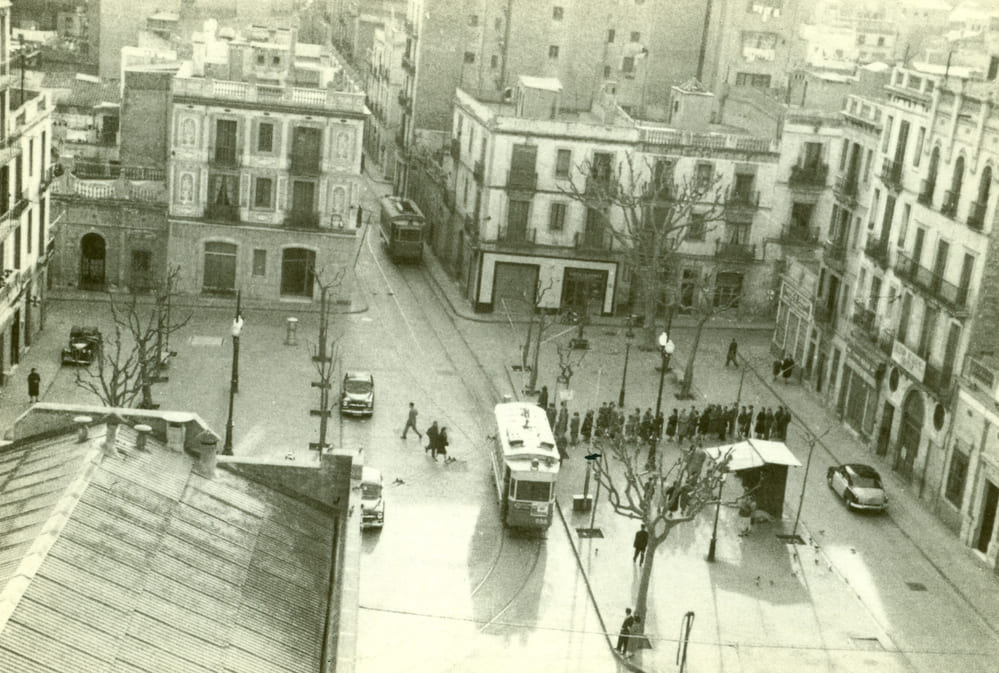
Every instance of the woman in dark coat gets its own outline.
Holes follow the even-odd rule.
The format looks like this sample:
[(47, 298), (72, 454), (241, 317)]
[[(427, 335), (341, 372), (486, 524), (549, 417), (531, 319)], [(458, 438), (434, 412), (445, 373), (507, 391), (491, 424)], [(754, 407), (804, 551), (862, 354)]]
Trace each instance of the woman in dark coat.
[(588, 410), (586, 413), (582, 423), (580, 431), (583, 441), (589, 442), (592, 434), (594, 419), (594, 414), (592, 410)]
[(677, 431), (678, 419), (678, 414), (677, 409), (674, 408), (669, 418), (666, 423), (666, 435), (669, 441), (672, 441)]
[(548, 406), (549, 393), (547, 387), (548, 386), (543, 386), (538, 398), (537, 405), (543, 409), (547, 410)]

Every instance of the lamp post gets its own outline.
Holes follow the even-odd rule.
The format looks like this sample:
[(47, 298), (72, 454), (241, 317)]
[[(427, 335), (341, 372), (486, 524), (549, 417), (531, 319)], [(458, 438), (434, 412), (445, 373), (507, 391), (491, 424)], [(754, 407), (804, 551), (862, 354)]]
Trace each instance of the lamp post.
[(631, 342), (635, 335), (632, 329), (632, 321), (629, 317), (627, 325), (627, 330), (625, 334), (626, 342), (626, 352), (623, 371), (621, 388), (619, 393), (618, 406), (623, 408), (625, 403), (625, 394), (627, 371), (630, 352), (630, 348)]
[(229, 398), (228, 415), (227, 419), (225, 440), (223, 450), (223, 455), (233, 455), (232, 448), (234, 396), (238, 388), (238, 363), (239, 341), (244, 322), (238, 312), (236, 318), (232, 321), (231, 332), (233, 340), (233, 354)]
[(657, 418), (661, 410), (661, 405), (665, 371), (669, 368), (670, 359), (675, 349), (675, 345), (669, 338), (668, 334), (665, 330), (659, 336), (657, 340), (659, 346), (662, 359), (660, 369), (660, 378), (656, 406), (656, 416)]
[(717, 536), (717, 532), (722, 496), (726, 474), (723, 472), (720, 479), (718, 497), (714, 519), (712, 535), (709, 546), (707, 561), (711, 562), (715, 562), (715, 556)]

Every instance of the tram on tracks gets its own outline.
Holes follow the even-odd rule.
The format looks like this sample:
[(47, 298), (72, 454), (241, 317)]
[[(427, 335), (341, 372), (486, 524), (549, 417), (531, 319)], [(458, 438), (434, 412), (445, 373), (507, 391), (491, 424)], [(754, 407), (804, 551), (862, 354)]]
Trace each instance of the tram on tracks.
[(395, 196), (385, 196), (380, 199), (380, 228), (381, 236), (391, 258), (394, 262), (405, 261), (422, 261), (426, 224), (424, 215), (412, 200)]
[(497, 428), (491, 452), (491, 457), (503, 522), (506, 527), (528, 529), (547, 529), (552, 523), (555, 504), (555, 488), (560, 466), (560, 458), (545, 410), (533, 403), (505, 402), (496, 405), (494, 411)]

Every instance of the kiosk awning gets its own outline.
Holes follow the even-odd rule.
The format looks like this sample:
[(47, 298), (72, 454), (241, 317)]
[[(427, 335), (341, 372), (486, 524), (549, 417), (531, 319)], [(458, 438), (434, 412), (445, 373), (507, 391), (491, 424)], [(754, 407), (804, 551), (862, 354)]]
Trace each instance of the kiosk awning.
[(728, 471), (738, 471), (760, 467), (767, 464), (774, 464), (799, 467), (801, 463), (789, 450), (784, 442), (755, 439), (748, 439), (736, 443), (707, 448), (703, 449), (707, 456), (716, 462), (721, 461), (727, 454), (731, 456), (728, 465)]

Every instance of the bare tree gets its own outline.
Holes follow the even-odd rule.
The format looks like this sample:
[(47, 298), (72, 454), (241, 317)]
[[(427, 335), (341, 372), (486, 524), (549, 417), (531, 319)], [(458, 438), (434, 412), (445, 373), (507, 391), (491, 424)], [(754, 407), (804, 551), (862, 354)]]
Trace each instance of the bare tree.
[(695, 330), (688, 354), (681, 385), (681, 389), (677, 394), (678, 399), (693, 399), (692, 388), (696, 355), (705, 325), (713, 318), (738, 306), (742, 297), (741, 288), (729, 292), (718, 285), (718, 274), (704, 274), (694, 285), (692, 289), (693, 301), (691, 309), (695, 316)]
[(334, 290), (342, 286), (348, 269), (343, 267), (333, 272), (313, 267), (310, 270), (316, 284), (320, 289), (320, 308), (318, 341), (312, 358), (321, 362), (333, 356), (326, 351), (330, 316), (330, 296)]
[(634, 611), (644, 617), (647, 612), (648, 600), (657, 548), (665, 542), (674, 528), (692, 522), (706, 506), (718, 503), (719, 487), (729, 459), (728, 455), (718, 462), (706, 461), (704, 452), (699, 449), (691, 449), (667, 466), (661, 461), (645, 461), (641, 456), (643, 443), (629, 443), (621, 437), (612, 438), (603, 437), (594, 440), (593, 452), (599, 454), (594, 461), (594, 471), (599, 484), (608, 491), (608, 500), (616, 514), (642, 522), (648, 532), (648, 541)]
[[(332, 401), (334, 397), (332, 393), (333, 381), (333, 376), (339, 357), (339, 339), (333, 339), (332, 343), (324, 345), (320, 344), (312, 345), (313, 361), (320, 380), (311, 385), (320, 389), (320, 401), (318, 410), (313, 410), (311, 414), (320, 416), (319, 437), (319, 442), (310, 446), (321, 453), (331, 445), (327, 441), (329, 419), (332, 413)], [(320, 352), (328, 353), (328, 357), (319, 358)]]
[(577, 166), (576, 175), (561, 192), (587, 207), (587, 231), (580, 234), (583, 245), (609, 246), (622, 250), (638, 284), (638, 301), (644, 321), (644, 342), (647, 347), (655, 347), (657, 332), (655, 320), (660, 311), (676, 303), (669, 289), (675, 282), (677, 251), (686, 240), (702, 237), (725, 219), (727, 200), (723, 191), (720, 173), (709, 177), (674, 176), (671, 164), (628, 152), (618, 167), (587, 161)]
[(522, 351), (522, 365), (524, 369), (528, 369), (528, 362), (532, 345), (532, 335), (534, 331), (535, 318), (537, 318), (538, 325), (534, 347), (533, 363), (529, 368), (531, 373), (526, 393), (533, 394), (537, 391), (538, 372), (542, 340), (545, 330), (550, 325), (546, 325), (547, 314), (542, 306), (545, 297), (552, 288), (554, 281), (550, 279), (544, 285), (539, 278), (535, 284), (533, 297), (527, 297), (525, 292), (524, 299), (530, 310), (530, 316), (526, 338)]

